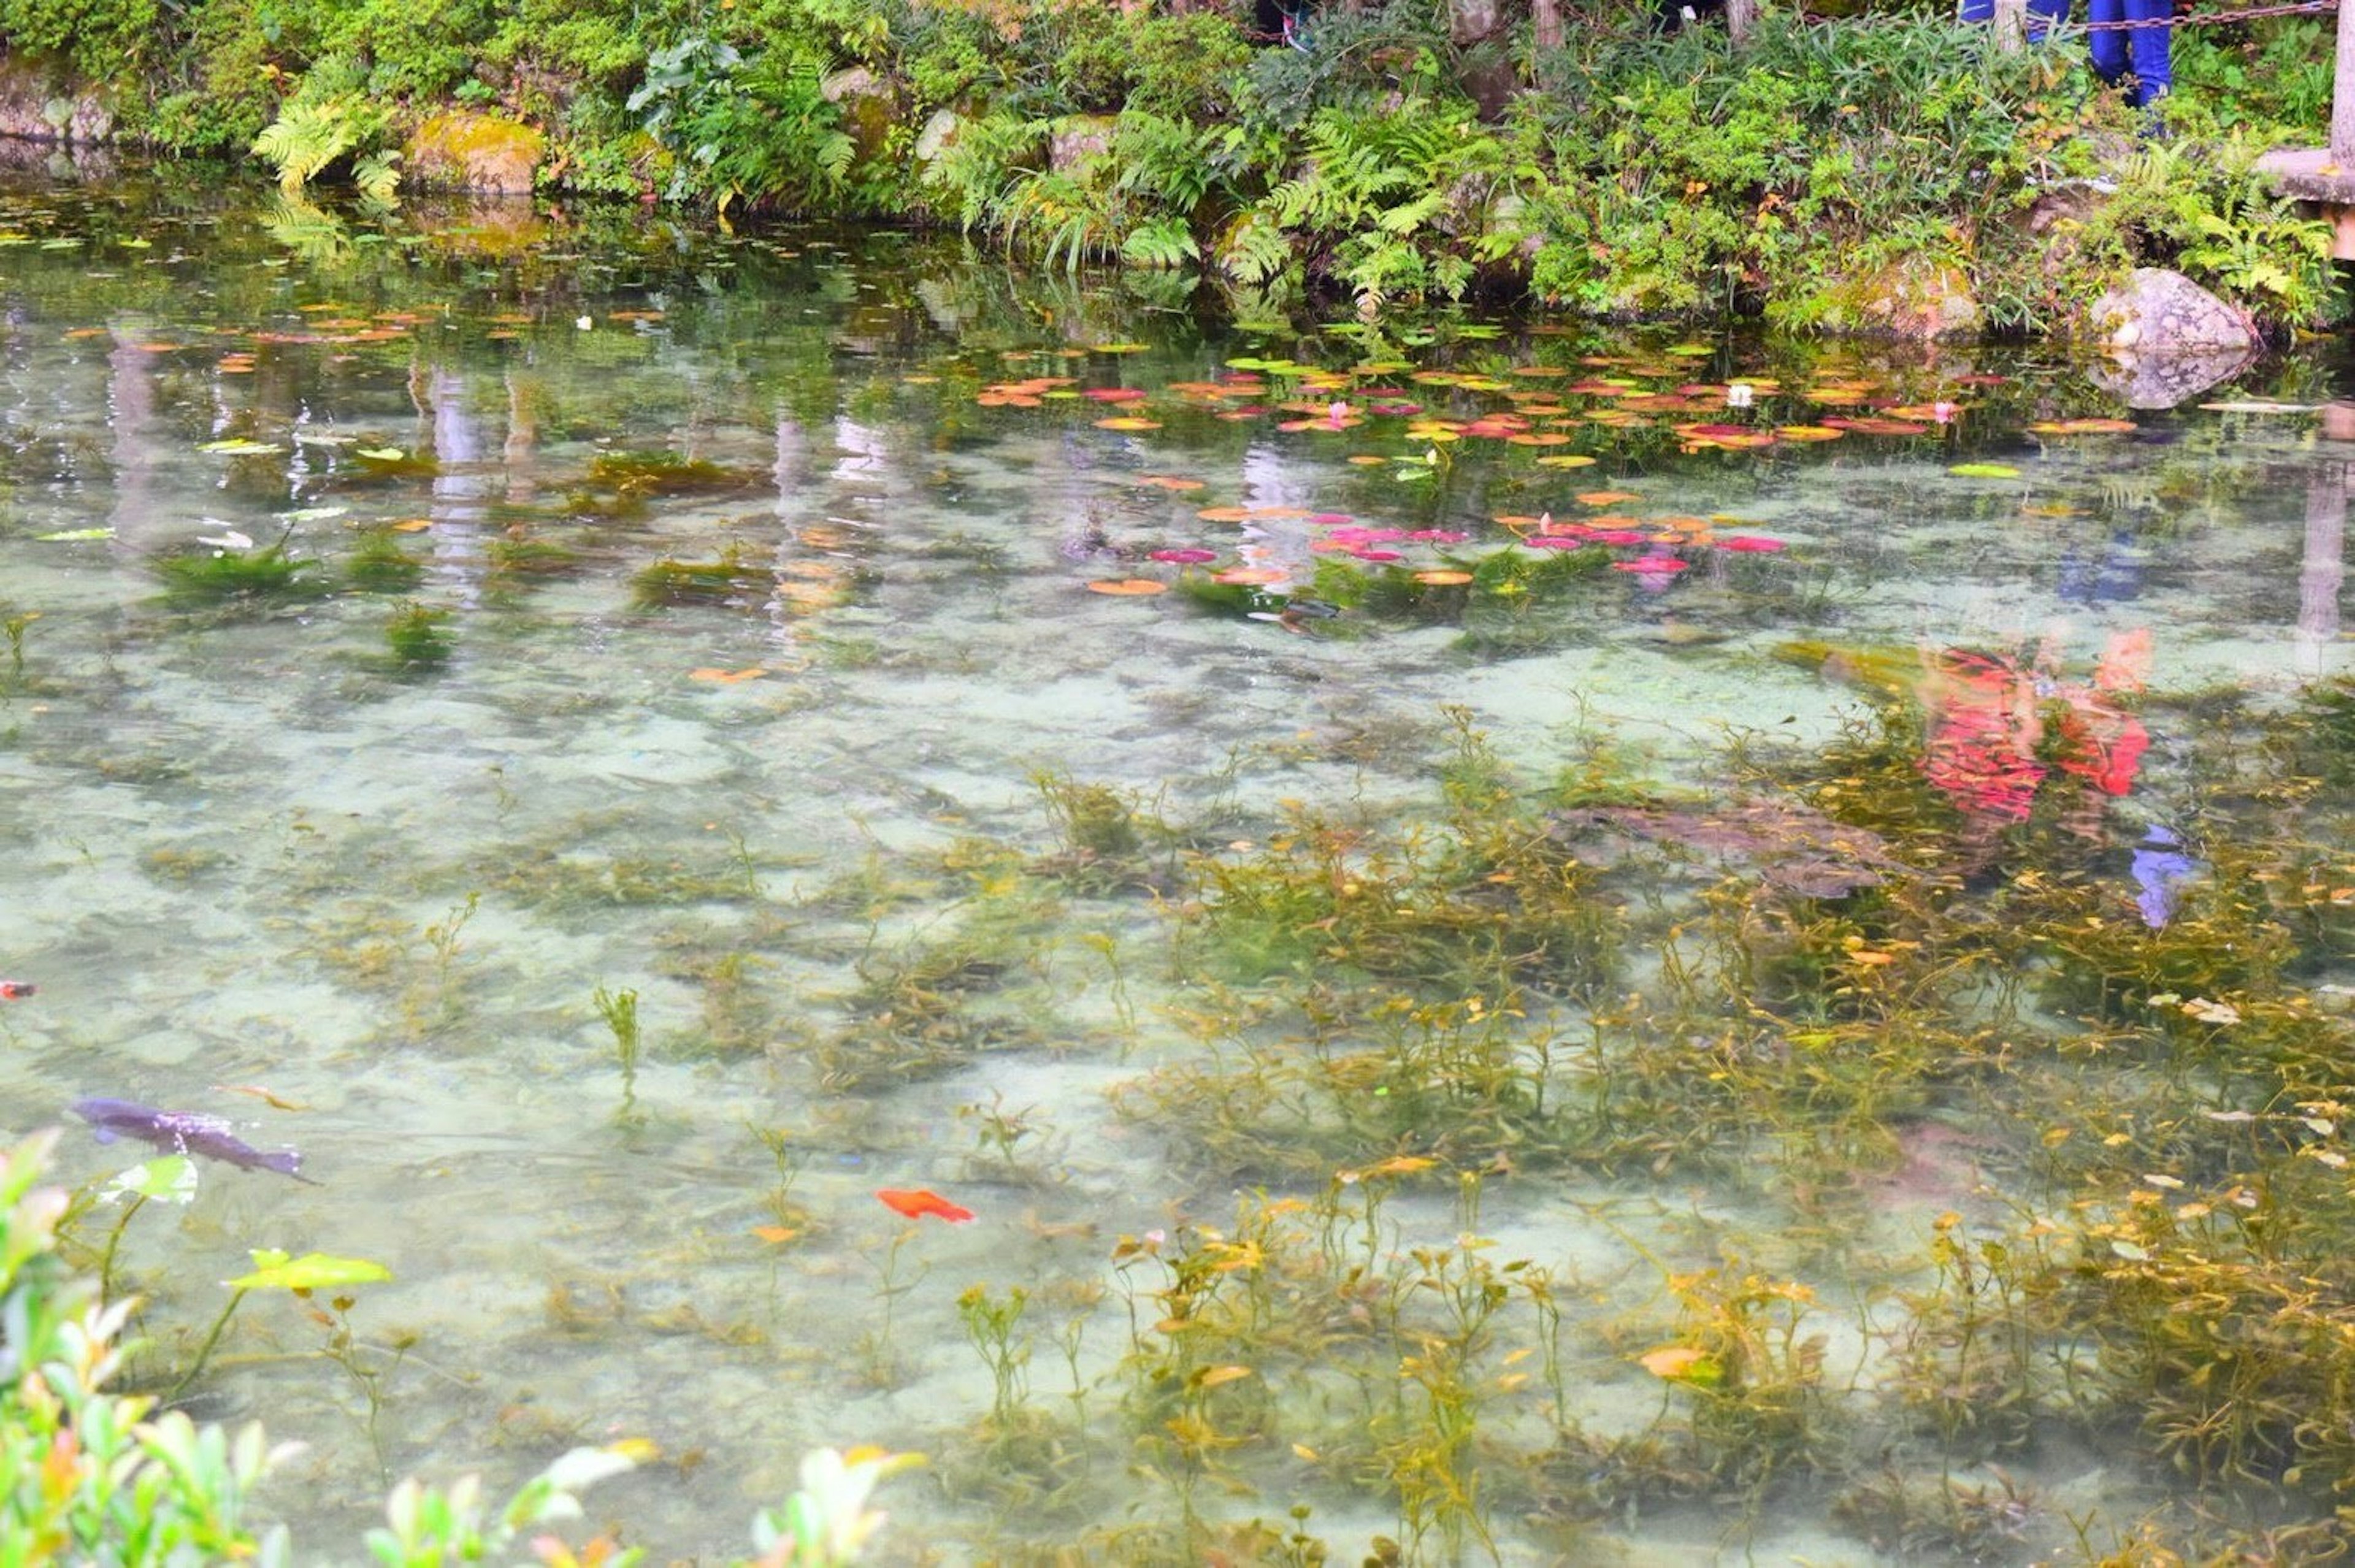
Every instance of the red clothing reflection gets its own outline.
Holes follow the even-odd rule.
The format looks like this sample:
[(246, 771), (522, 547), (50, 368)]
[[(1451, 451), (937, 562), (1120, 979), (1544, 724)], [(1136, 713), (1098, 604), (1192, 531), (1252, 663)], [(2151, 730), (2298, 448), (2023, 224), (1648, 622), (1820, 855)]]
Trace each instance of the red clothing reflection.
[(2152, 644), (2147, 628), (2112, 636), (2089, 683), (2060, 681), (2043, 653), (2030, 666), (2000, 655), (1950, 648), (1931, 657), (1923, 693), (1928, 721), (1922, 771), (1933, 784), (1947, 795), (1984, 836), (2029, 817), (2038, 792), (2054, 770), (2083, 779), (2107, 796), (2129, 794), (2150, 741), (2147, 730), (2116, 699), (2141, 690), (2147, 678)]

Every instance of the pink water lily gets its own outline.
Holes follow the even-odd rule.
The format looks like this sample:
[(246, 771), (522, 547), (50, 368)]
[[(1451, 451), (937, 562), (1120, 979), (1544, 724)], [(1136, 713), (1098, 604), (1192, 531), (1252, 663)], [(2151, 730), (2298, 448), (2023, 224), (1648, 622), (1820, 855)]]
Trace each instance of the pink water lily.
[(1646, 556), (1634, 560), (1615, 561), (1611, 564), (1614, 570), (1646, 575), (1664, 575), (1682, 571), (1688, 568), (1689, 563), (1679, 559), (1664, 556)]
[(1785, 541), (1760, 536), (1735, 535), (1724, 537), (1714, 541), (1718, 549), (1741, 552), (1771, 552), (1786, 549)]
[(1207, 563), (1217, 558), (1217, 551), (1201, 549), (1169, 549), (1149, 551), (1149, 559), (1156, 561), (1184, 564)]

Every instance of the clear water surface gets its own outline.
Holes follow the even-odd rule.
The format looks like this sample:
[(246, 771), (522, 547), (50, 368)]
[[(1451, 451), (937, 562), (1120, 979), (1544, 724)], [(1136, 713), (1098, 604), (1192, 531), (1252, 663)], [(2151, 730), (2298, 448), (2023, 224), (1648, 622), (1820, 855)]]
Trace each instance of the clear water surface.
[[(715, 233), (661, 216), (419, 208), (379, 220), (128, 177), (88, 188), (19, 176), (0, 197), (0, 971), (39, 990), (0, 1012), (0, 1122), (68, 1125), (62, 1175), (98, 1182), (147, 1151), (92, 1142), (65, 1109), (87, 1094), (227, 1116), (259, 1148), (300, 1147), (311, 1185), (208, 1163), (192, 1204), (138, 1215), (116, 1266), (146, 1296), (147, 1377), (182, 1369), (252, 1247), (379, 1260), (349, 1317), (379, 1409), (298, 1302), (256, 1294), (191, 1392), (197, 1409), (308, 1445), (270, 1495), (322, 1555), (354, 1541), (390, 1477), (480, 1467), (510, 1483), (574, 1442), (649, 1437), (665, 1460), (601, 1489), (591, 1514), (672, 1557), (731, 1552), (808, 1445), (873, 1441), (934, 1458), (894, 1487), (892, 1560), (974, 1559), (1182, 1518), (1285, 1520), (1295, 1502), (1349, 1560), (1401, 1524), (1371, 1407), (1297, 1383), (1305, 1412), (1205, 1456), (1189, 1488), (1166, 1413), (1141, 1415), (1136, 1348), (1169, 1309), (1154, 1250), (1325, 1182), (1202, 1147), (1133, 1093), (1154, 1073), (1230, 1060), (1279, 980), (1197, 968), (1186, 863), (1245, 860), (1316, 813), (1378, 836), (1437, 815), (1442, 768), (1468, 728), (1527, 785), (1604, 764), (1669, 790), (1711, 789), (1732, 748), (1825, 744), (1876, 703), (1987, 673), (2083, 698), (2112, 779), (2094, 825), (2131, 919), (2125, 854), (2169, 815), (2194, 738), (2151, 720), (2120, 764), (2132, 691), (2239, 691), (2262, 703), (2342, 672), (2343, 445), (2323, 433), (2334, 362), (2276, 357), (2174, 410), (2136, 410), (2058, 351), (1806, 346), (1461, 315), (1411, 328), (1293, 316), (1218, 325), (1176, 285), (1046, 276), (937, 238), (784, 228)], [(1987, 1161), (1965, 1130), (1883, 1165), (1836, 1243), (1785, 1179), (1486, 1165), (1476, 1229), (1566, 1281), (1558, 1351), (1571, 1418), (1606, 1434), (1661, 1421), (1670, 1391), (1630, 1359), (1661, 1338), (1664, 1279), (1736, 1253), (1812, 1283), (1841, 1380), (1871, 1378), (1874, 1321), (1941, 1211), (1983, 1200)], [(1675, 1497), (1607, 1521), (1550, 1520), (1541, 1491), (1497, 1479), (1485, 1523), (1505, 1562), (1882, 1562), (1805, 1487), (1748, 1510)], [(958, 1296), (1024, 1288), (1028, 1399), (1061, 1435), (992, 1445), (993, 1381)], [(1423, 1181), (1413, 1138), (1369, 1257), (1376, 1272), (1467, 1229), (1449, 1163)], [(2062, 1444), (2030, 1462), (2050, 1545), (2063, 1512), (2131, 1520), (2142, 1480)], [(1543, 1452), (1550, 1396), (1509, 1374), (1497, 1335), (1484, 1462)], [(1143, 875), (1086, 877), (1090, 803), (1149, 824)], [(224, 592), (208, 563), (296, 560), (282, 592)], [(1528, 1024), (1567, 1032), (1646, 972), (1637, 964)], [(901, 1219), (875, 1191), (931, 1189), (977, 1220)], [(1949, 756), (1947, 780), (2002, 826), (2006, 784)], [(630, 1073), (599, 996), (634, 993), (640, 1051)]]

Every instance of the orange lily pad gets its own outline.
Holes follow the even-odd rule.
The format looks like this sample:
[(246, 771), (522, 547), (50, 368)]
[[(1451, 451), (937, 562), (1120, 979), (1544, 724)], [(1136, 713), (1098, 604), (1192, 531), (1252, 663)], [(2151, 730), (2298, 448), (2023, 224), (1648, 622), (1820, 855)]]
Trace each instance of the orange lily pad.
[(733, 671), (720, 668), (707, 667), (689, 671), (689, 679), (721, 684), (733, 684), (761, 677), (768, 673), (764, 667), (751, 667)]
[(1146, 596), (1162, 593), (1167, 591), (1167, 584), (1155, 580), (1137, 578), (1092, 581), (1084, 585), (1089, 592), (1113, 596)]
[(1575, 499), (1582, 504), (1590, 507), (1607, 507), (1643, 498), (1638, 493), (1617, 490), (1602, 490), (1577, 494)]
[(1471, 582), (1474, 579), (1473, 573), (1454, 570), (1430, 570), (1413, 573), (1416, 581), (1433, 586), (1455, 586)]

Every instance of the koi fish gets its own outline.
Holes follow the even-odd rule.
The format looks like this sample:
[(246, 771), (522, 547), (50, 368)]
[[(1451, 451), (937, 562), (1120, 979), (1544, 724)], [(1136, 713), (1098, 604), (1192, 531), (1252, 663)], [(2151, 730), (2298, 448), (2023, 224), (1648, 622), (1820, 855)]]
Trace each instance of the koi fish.
[(31, 997), (36, 994), (37, 987), (34, 983), (5, 980), (0, 980), (0, 1000), (17, 1000)]
[(148, 1143), (167, 1153), (198, 1155), (250, 1170), (268, 1168), (310, 1185), (320, 1184), (300, 1174), (301, 1155), (292, 1148), (265, 1154), (235, 1136), (228, 1121), (208, 1115), (163, 1111), (120, 1099), (93, 1097), (76, 1101), (69, 1108), (92, 1125), (97, 1141), (106, 1144), (126, 1136)]
[(881, 1202), (904, 1217), (911, 1219), (932, 1216), (951, 1223), (972, 1221), (977, 1217), (974, 1211), (954, 1203), (928, 1189), (878, 1189), (875, 1195)]

